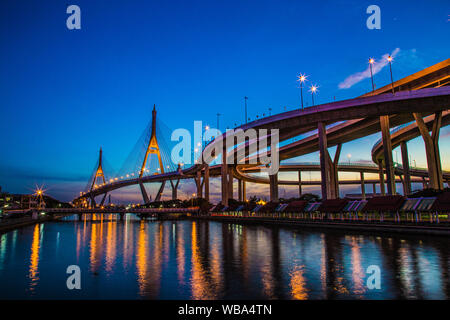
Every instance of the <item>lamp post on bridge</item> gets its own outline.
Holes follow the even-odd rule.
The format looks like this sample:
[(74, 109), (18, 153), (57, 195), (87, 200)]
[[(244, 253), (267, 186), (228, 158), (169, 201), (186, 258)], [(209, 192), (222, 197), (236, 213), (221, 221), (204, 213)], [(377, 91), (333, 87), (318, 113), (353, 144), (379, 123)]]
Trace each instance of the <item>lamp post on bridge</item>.
[(219, 113), (217, 113), (217, 130), (221, 131), (220, 130), (219, 125), (219, 117), (222, 115)]
[(387, 59), (389, 63), (390, 70), (391, 82), (392, 93), (394, 94), (393, 76), (392, 73), (392, 67), (391, 63), (393, 59), (392, 56), (388, 56)]
[(312, 97), (312, 106), (314, 106), (314, 95), (317, 91), (318, 87), (316, 85), (312, 85), (310, 88), (310, 90)]
[(300, 83), (301, 102), (301, 107), (302, 111), (304, 109), (303, 102), (303, 84), (306, 80), (307, 77), (305, 75), (301, 74), (298, 77), (297, 81), (301, 82)]
[(40, 209), (38, 210), (45, 208), (46, 205), (45, 202), (44, 198), (43, 198), (45, 190), (44, 191), (42, 187), (37, 187), (36, 191), (35, 189), (35, 194), (37, 198), (37, 209)]
[(248, 97), (246, 96), (244, 96), (245, 110), (245, 122), (247, 125), (247, 103)]
[(369, 63), (371, 78), (372, 88), (372, 92), (374, 92), (374, 88), (376, 87), (374, 87), (373, 74), (372, 66), (374, 63), (374, 59), (372, 58), (369, 59)]

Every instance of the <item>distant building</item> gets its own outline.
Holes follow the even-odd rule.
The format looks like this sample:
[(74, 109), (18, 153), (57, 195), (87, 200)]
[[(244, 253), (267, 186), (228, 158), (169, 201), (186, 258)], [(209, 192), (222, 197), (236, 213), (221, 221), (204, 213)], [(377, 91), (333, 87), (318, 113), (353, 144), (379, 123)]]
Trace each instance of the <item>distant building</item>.
[[(3, 192), (0, 186), (0, 209), (24, 209), (35, 208), (38, 204), (38, 200), (36, 196), (32, 194), (11, 194), (7, 192)], [(49, 196), (44, 195), (44, 199), (46, 204), (46, 207), (53, 208), (61, 207), (65, 208), (72, 207), (71, 205), (67, 203), (61, 202)]]

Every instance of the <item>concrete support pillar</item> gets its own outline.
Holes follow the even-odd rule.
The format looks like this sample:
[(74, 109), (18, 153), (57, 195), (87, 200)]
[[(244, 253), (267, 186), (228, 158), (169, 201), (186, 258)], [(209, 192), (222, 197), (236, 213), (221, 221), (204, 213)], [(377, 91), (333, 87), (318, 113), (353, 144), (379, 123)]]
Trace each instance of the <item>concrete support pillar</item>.
[(174, 183), (171, 179), (170, 182), (172, 189), (172, 200), (176, 200), (177, 198), (177, 190), (180, 180), (179, 178), (175, 184)]
[(100, 206), (101, 208), (104, 204), (105, 200), (107, 196), (107, 193), (105, 193), (101, 201)]
[(403, 192), (403, 193), (406, 197), (407, 194), (406, 193), (406, 187), (405, 180), (403, 176), (404, 175), (399, 175), (400, 180), (402, 184)]
[(162, 181), (160, 188), (155, 198), (155, 201), (160, 201), (161, 199), (162, 194), (165, 186), (165, 181)]
[(318, 125), (319, 145), (320, 156), (321, 174), (321, 181), (322, 199), (334, 199), (339, 198), (339, 191), (338, 168), (338, 164), (342, 146), (341, 144), (338, 144), (334, 158), (334, 160), (332, 160), (329, 154), (328, 149), (326, 131), (325, 124), (320, 121)]
[(331, 160), (331, 158), (328, 152), (328, 156), (332, 181), (331, 193), (332, 199), (336, 199), (340, 197), (339, 190), (338, 168), (338, 164), (341, 151), (342, 147), (342, 144), (338, 144), (336, 150), (335, 157), (334, 155), (334, 160)]
[(408, 195), (411, 194), (411, 183), (410, 170), (408, 153), (407, 144), (406, 142), (402, 142), (401, 145), (402, 161), (404, 180), (404, 195)]
[(234, 180), (233, 176), (232, 167), (229, 167), (228, 170), (228, 198), (230, 199), (234, 199), (234, 195), (233, 184)]
[(279, 199), (278, 194), (278, 173), (277, 173), (273, 175), (269, 175), (270, 189), (270, 201), (273, 202), (278, 202)]
[(139, 181), (140, 188), (144, 203), (145, 204), (149, 203), (150, 201), (145, 188), (143, 183), (141, 182), (143, 181)]
[(382, 196), (386, 195), (385, 190), (384, 174), (383, 169), (383, 164), (381, 159), (379, 160), (378, 161), (379, 172), (380, 186), (380, 192)]
[(425, 178), (423, 178), (422, 181), (423, 189), (426, 189), (428, 186), (427, 182)]
[(299, 193), (299, 197), (303, 196), (302, 195), (302, 183), (301, 172), (299, 169), (298, 174), (298, 181)]
[(96, 206), (96, 204), (95, 197), (91, 195), (90, 197), (91, 201), (91, 207), (95, 208)]
[(242, 180), (238, 179), (237, 182), (238, 180), (238, 200), (241, 201), (242, 201)]
[(320, 155), (321, 179), (321, 191), (323, 200), (331, 199), (331, 175), (329, 163), (328, 158), (328, 150), (326, 132), (325, 123), (319, 121), (318, 126), (319, 147)]
[(205, 193), (204, 197), (207, 202), (209, 202), (209, 165), (206, 165), (204, 175), (204, 179), (203, 181), (204, 185), (204, 189)]
[(365, 187), (364, 172), (360, 172), (361, 186), (361, 190), (362, 200), (365, 200), (366, 198)]
[(225, 147), (222, 153), (221, 175), (221, 183), (222, 199), (222, 203), (224, 206), (228, 206), (228, 167), (226, 163), (226, 150)]
[(242, 197), (243, 201), (246, 201), (247, 200), (246, 195), (246, 181), (243, 180), (242, 183)]
[(201, 170), (200, 170), (198, 171), (197, 171), (195, 180), (196, 184), (197, 192), (197, 198), (202, 198), (202, 184), (201, 177), (202, 179)]
[(421, 115), (418, 113), (412, 113), (415, 119), (419, 130), (421, 134), (425, 144), (427, 159), (427, 163), (429, 179), (429, 187), (438, 190), (443, 190), (443, 179), (441, 163), (438, 143), (440, 130), (442, 119), (442, 112), (435, 112), (431, 136), (430, 135)]
[(395, 183), (395, 179), (393, 162), (392, 151), (392, 146), (390, 133), (389, 116), (385, 115), (380, 117), (380, 124), (382, 136), (384, 156), (385, 167), (386, 171), (386, 176), (387, 190), (389, 195), (396, 195)]

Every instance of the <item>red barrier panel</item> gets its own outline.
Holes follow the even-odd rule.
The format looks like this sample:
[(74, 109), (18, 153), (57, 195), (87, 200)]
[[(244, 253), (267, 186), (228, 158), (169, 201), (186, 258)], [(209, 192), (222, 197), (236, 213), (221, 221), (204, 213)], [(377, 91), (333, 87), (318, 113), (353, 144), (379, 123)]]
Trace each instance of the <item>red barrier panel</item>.
[(432, 206), (431, 209), (431, 211), (445, 212), (450, 212), (450, 192), (445, 192), (437, 196), (436, 200)]
[(348, 200), (344, 199), (330, 199), (328, 200), (324, 200), (319, 207), (318, 210), (319, 211), (323, 213), (339, 213), (343, 212), (344, 209), (348, 202)]
[(370, 198), (365, 206), (362, 211), (365, 212), (375, 212), (373, 211), (382, 212), (394, 212), (399, 211), (405, 200), (404, 196), (398, 195), (393, 195), (391, 196), (383, 196)]
[(286, 208), (285, 207), (284, 212), (289, 213), (299, 213), (303, 212), (303, 211), (306, 206), (308, 202), (306, 201), (300, 200), (302, 201), (294, 201), (290, 202)]

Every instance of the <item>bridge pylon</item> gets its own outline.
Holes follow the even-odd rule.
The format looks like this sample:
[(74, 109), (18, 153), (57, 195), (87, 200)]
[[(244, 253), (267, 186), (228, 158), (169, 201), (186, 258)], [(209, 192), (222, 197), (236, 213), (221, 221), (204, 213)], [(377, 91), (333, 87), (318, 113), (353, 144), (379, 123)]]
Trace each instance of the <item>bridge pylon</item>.
[[(104, 171), (102, 165), (102, 149), (100, 146), (99, 155), (99, 159), (98, 164), (92, 183), (90, 187), (89, 192), (92, 192), (96, 185), (97, 180), (100, 178), (104, 185), (106, 183), (106, 179), (104, 173)], [(91, 206), (95, 207), (96, 205), (94, 197), (91, 196)], [(107, 193), (105, 193), (101, 203), (103, 204), (106, 197)]]
[[(156, 105), (154, 104), (152, 112), (152, 118), (151, 135), (149, 143), (147, 147), (146, 151), (141, 168), (139, 172), (139, 178), (142, 179), (148, 159), (151, 154), (156, 154), (158, 158), (159, 164), (160, 173), (164, 173), (164, 167), (162, 161), (160, 150), (157, 139), (156, 134)], [(139, 182), (139, 183), (144, 202), (147, 203), (150, 201), (142, 181)], [(155, 201), (159, 201), (161, 197), (165, 185), (165, 181), (163, 181), (155, 199)]]

